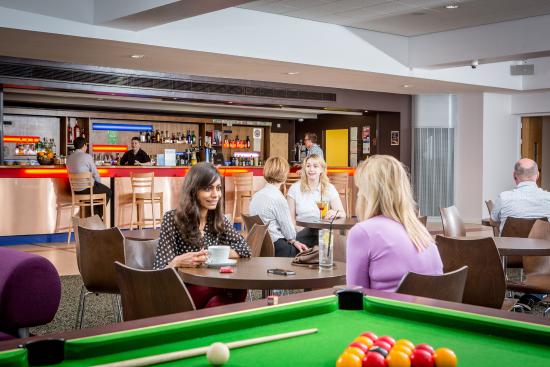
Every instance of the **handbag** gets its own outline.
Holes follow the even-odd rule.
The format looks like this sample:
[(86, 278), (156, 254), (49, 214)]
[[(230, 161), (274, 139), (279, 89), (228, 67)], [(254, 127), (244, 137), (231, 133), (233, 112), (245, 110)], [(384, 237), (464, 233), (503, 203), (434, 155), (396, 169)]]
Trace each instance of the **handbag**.
[(292, 261), (291, 265), (308, 267), (315, 268), (319, 266), (319, 246), (315, 246), (311, 248), (296, 255)]

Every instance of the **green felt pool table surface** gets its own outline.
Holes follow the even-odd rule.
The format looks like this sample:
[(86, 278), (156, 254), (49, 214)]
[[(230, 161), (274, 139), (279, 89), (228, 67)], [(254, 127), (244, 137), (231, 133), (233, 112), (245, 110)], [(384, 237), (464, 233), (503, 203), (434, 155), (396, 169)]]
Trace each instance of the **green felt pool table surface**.
[[(363, 332), (371, 331), (379, 335), (389, 335), (397, 339), (407, 338), (416, 344), (427, 343), (436, 348), (445, 347), (453, 349), (458, 356), (459, 366), (549, 366), (550, 356), (550, 326), (507, 319), (369, 296), (364, 298), (365, 309), (361, 311), (339, 310), (336, 296), (326, 296), (281, 305), (261, 308), (107, 334), (68, 340), (65, 344), (65, 361), (60, 365), (67, 366), (92, 365), (204, 346), (217, 342), (227, 342), (310, 328), (319, 328), (319, 333), (232, 350), (230, 359), (226, 366), (334, 366), (338, 357), (348, 344)], [(26, 366), (26, 350), (0, 351), (0, 366)], [(179, 361), (162, 364), (168, 366), (208, 366), (207, 357), (199, 356)]]

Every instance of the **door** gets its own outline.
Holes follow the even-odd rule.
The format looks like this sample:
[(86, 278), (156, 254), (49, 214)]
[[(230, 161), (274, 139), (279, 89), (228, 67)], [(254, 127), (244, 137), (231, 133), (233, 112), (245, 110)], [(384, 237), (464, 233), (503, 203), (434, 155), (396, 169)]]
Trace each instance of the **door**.
[(521, 142), (521, 154), (522, 158), (529, 158), (533, 160), (537, 163), (539, 170), (539, 177), (537, 181), (539, 187), (541, 186), (542, 156), (542, 117), (537, 116), (535, 117), (522, 117)]

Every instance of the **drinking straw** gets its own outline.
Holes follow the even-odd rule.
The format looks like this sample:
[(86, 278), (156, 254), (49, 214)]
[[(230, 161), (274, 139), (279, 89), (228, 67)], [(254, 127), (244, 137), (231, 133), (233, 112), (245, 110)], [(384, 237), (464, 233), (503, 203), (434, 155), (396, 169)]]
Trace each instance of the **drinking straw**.
[(337, 215), (339, 211), (339, 209), (338, 209), (335, 214), (333, 218), (330, 223), (329, 228), (329, 236), (327, 254), (327, 260), (330, 256), (331, 246), (332, 228), (334, 220), (337, 218)]

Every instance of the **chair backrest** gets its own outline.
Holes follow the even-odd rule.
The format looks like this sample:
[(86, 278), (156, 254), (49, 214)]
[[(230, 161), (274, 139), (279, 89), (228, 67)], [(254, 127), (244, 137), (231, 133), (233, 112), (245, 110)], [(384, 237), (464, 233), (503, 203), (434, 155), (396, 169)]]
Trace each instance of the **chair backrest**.
[(289, 173), (285, 182), (282, 186), (284, 195), (286, 196), (291, 185), (300, 180), (300, 175), (297, 173)]
[(141, 240), (124, 238), (125, 260), (125, 265), (135, 269), (146, 270), (152, 270), (154, 262), (156, 250), (158, 246), (159, 239), (147, 240)]
[(492, 200), (486, 200), (485, 203), (487, 207), (489, 214), (489, 221), (493, 229), (493, 233), (495, 237), (499, 237), (500, 235), (500, 226), (498, 222), (494, 222), (491, 216), (494, 206), (494, 204)]
[(265, 237), (268, 236), (267, 231), (267, 226), (265, 225), (254, 224), (248, 234), (246, 240), (251, 250), (251, 256), (256, 257), (260, 256)]
[[(100, 217), (97, 214), (90, 217), (81, 218), (78, 216), (72, 216), (72, 228), (78, 228), (79, 226), (88, 229), (105, 229), (106, 226)], [(78, 231), (75, 231), (75, 238), (77, 258), (77, 265), (80, 272), (80, 249), (79, 242)]]
[(399, 293), (442, 300), (452, 302), (462, 303), (464, 290), (468, 273), (468, 266), (464, 266), (456, 270), (440, 275), (426, 275), (410, 272), (405, 275), (395, 292)]
[(487, 207), (489, 214), (490, 216), (491, 214), (491, 213), (494, 207), (494, 204), (492, 200), (486, 200), (485, 203)]
[(132, 190), (133, 194), (140, 193), (151, 193), (152, 196), (154, 192), (154, 172), (150, 172), (140, 173), (131, 172), (131, 178)]
[(90, 292), (105, 293), (118, 293), (118, 289), (115, 270), (113, 264), (115, 261), (124, 262), (124, 238), (119, 229), (116, 227), (101, 230), (87, 229), (79, 226), (77, 229), (79, 238), (77, 245), (77, 256), (80, 266), (80, 272), (85, 286)]
[(184, 283), (178, 275), (176, 270), (172, 268), (167, 268), (160, 270), (144, 270), (134, 269), (123, 264), (117, 261), (113, 264), (117, 274), (118, 286), (120, 290), (124, 320), (126, 321), (158, 316), (175, 313), (195, 310), (195, 306), (191, 297)]
[(255, 216), (250, 215), (242, 214), (243, 221), (247, 232), (250, 232), (254, 224), (264, 225), (263, 221), (262, 220), (258, 215), (253, 215)]
[(426, 227), (427, 225), (427, 216), (419, 216), (418, 218), (421, 223)]
[(335, 188), (339, 195), (348, 216), (351, 216), (350, 209), (350, 194), (349, 177), (348, 173), (344, 172), (338, 172), (336, 173), (332, 173), (328, 175), (329, 181)]
[(93, 175), (89, 172), (85, 172), (81, 173), (69, 173), (69, 182), (73, 196), (75, 192), (82, 191), (88, 189), (93, 190), (94, 182)]
[(504, 274), (499, 254), (493, 238), (483, 238), (461, 239), (438, 236), (436, 237), (436, 242), (443, 264), (444, 272), (449, 272), (455, 270), (464, 266), (468, 266), (468, 274), (464, 291), (463, 299), (463, 303), (494, 308), (501, 308), (503, 303), (506, 287)]
[(461, 218), (457, 208), (454, 206), (446, 208), (440, 208), (440, 213), (441, 215), (444, 234), (447, 237), (457, 237), (466, 236), (466, 229), (464, 224)]
[(543, 221), (547, 221), (547, 218), (523, 218), (507, 217), (502, 230), (501, 235), (503, 237), (515, 237), (526, 238), (528, 237), (533, 226), (537, 220)]
[[(550, 256), (523, 256), (523, 264), (524, 274), (527, 278), (531, 274), (542, 274), (540, 273), (550, 274)], [(550, 240), (550, 223), (547, 221), (537, 220), (534, 224), (530, 232), (528, 237), (538, 239)]]
[(251, 194), (253, 190), (253, 173), (251, 172), (246, 172), (244, 173), (237, 173), (233, 174), (233, 180), (234, 188), (235, 192), (239, 191), (240, 192), (246, 192)]
[(271, 237), (268, 232), (267, 232), (264, 238), (264, 239), (259, 257), (275, 257), (275, 247)]

